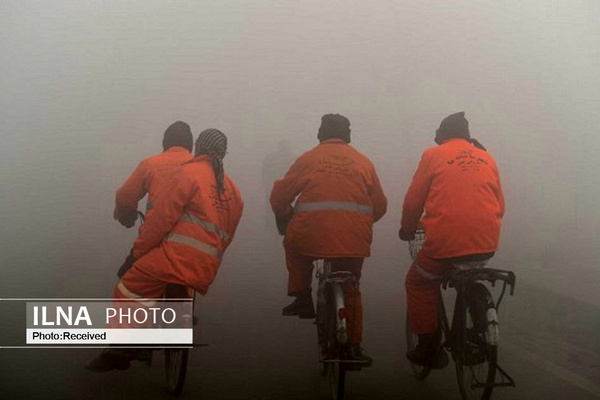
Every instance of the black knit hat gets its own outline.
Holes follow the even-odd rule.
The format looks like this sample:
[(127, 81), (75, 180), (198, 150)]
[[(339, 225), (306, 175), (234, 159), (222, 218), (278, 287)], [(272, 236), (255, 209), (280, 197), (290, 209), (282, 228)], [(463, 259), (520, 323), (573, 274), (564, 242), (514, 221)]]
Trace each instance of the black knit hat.
[(177, 121), (169, 126), (166, 130), (164, 134), (163, 141), (163, 149), (166, 150), (174, 146), (178, 146), (183, 147), (187, 149), (191, 152), (193, 145), (193, 136), (190, 127), (187, 123), (181, 121)]
[(470, 139), (469, 125), (468, 121), (465, 117), (465, 112), (457, 112), (459, 113), (452, 114), (443, 119), (436, 133), (435, 141), (437, 144), (441, 144), (446, 140), (452, 138), (457, 138)]
[(322, 118), (317, 138), (321, 141), (332, 139), (340, 139), (347, 143), (350, 143), (350, 121), (345, 117), (339, 114), (325, 114)]

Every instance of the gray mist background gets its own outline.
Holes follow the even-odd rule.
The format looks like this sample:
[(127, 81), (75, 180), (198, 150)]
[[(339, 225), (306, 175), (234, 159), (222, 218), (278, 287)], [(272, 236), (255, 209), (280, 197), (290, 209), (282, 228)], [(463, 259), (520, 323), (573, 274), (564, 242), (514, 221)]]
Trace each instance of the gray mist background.
[[(226, 301), (225, 317), (240, 316), (268, 297), (275, 311), (286, 303), (284, 254), (265, 200), (274, 179), (284, 174), (295, 157), (317, 144), (316, 136), (321, 114), (344, 113), (352, 123), (352, 144), (374, 161), (389, 201), (389, 212), (376, 227), (372, 256), (364, 266), (363, 291), (368, 305), (366, 318), (382, 310), (400, 321), (404, 304), (403, 279), (410, 260), (406, 246), (397, 240), (402, 199), (424, 148), (434, 145), (433, 134), (443, 116), (465, 110), (473, 136), (487, 146), (499, 165), (507, 202), (500, 250), (492, 265), (514, 270), (521, 281), (591, 306), (599, 307), (600, 257), (600, 168), (600, 96), (600, 2), (579, 0), (443, 1), (313, 1), (1, 1), (0, 6), (0, 240), (0, 297), (110, 297), (116, 280), (115, 273), (137, 233), (112, 221), (114, 194), (141, 159), (161, 151), (162, 133), (175, 119), (189, 122), (196, 136), (203, 128), (216, 127), (228, 134), (231, 146), (224, 167), (240, 187), (246, 206), (236, 238), (205, 301), (206, 309)], [(386, 288), (394, 296), (381, 299), (371, 294)]]
[[(499, 164), (508, 201), (498, 264), (514, 268), (520, 276), (547, 269), (559, 277), (586, 276), (576, 282), (598, 285), (600, 215), (599, 138), (600, 3), (592, 1), (527, 1), (498, 2), (444, 1), (411, 2), (379, 1), (170, 2), (162, 1), (124, 2), (65, 1), (57, 2), (3, 1), (0, 7), (0, 113), (2, 144), (0, 151), (0, 258), (4, 276), (0, 284), (3, 296), (74, 295), (102, 295), (103, 289), (89, 292), (90, 278), (105, 280), (136, 235), (111, 220), (114, 192), (142, 158), (161, 151), (161, 133), (177, 118), (190, 123), (196, 134), (205, 127), (218, 127), (229, 135), (231, 146), (225, 167), (240, 186), (247, 205), (238, 236), (226, 261), (238, 260), (238, 253), (282, 255), (265, 231), (265, 188), (275, 176), (283, 175), (294, 157), (314, 146), (321, 114), (341, 112), (352, 121), (353, 144), (375, 162), (391, 204), (388, 216), (377, 226), (373, 258), (366, 269), (383, 275), (387, 269), (405, 267), (407, 253), (396, 241), (401, 202), (423, 149), (434, 144), (431, 137), (442, 116), (465, 109), (473, 134), (487, 146)], [(222, 270), (253, 276), (275, 272), (227, 261)], [(600, 299), (578, 290), (569, 293), (600, 304)], [(226, 291), (224, 278), (217, 283)]]

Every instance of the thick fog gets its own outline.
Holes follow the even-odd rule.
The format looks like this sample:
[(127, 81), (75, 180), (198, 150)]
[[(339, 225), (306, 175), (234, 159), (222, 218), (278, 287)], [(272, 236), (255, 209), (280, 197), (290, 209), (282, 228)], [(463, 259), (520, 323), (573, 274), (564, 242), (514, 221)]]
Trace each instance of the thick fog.
[[(397, 250), (396, 236), (402, 199), (423, 149), (433, 144), (432, 135), (443, 116), (464, 109), (474, 136), (484, 143), (498, 162), (507, 199), (507, 210), (498, 260), (524, 276), (532, 271), (553, 271), (543, 280), (582, 274), (573, 283), (598, 282), (600, 216), (596, 202), (600, 195), (599, 152), (600, 30), (597, 1), (566, 1), (546, 2), (395, 1), (209, 2), (58, 2), (3, 1), (0, 7), (0, 48), (3, 54), (0, 72), (1, 155), (0, 159), (2, 294), (15, 296), (43, 293), (84, 294), (84, 277), (109, 272), (135, 236), (111, 220), (114, 192), (142, 158), (161, 151), (161, 137), (166, 126), (178, 118), (189, 123), (196, 134), (206, 127), (217, 127), (231, 137), (226, 169), (240, 186), (247, 206), (233, 250), (274, 251), (273, 246), (261, 246), (265, 228), (265, 193), (296, 156), (314, 146), (321, 114), (339, 111), (351, 120), (353, 145), (374, 160), (390, 202), (388, 215), (377, 225), (374, 252), (380, 263), (397, 265), (407, 254)], [(81, 287), (60, 285), (66, 275), (81, 277)], [(578, 289), (569, 293), (600, 304), (598, 296)], [(244, 274), (249, 269), (239, 266), (236, 273)]]
[[(0, 262), (0, 297), (108, 297), (112, 294), (117, 269), (136, 236), (135, 229), (126, 230), (112, 219), (115, 192), (143, 158), (160, 152), (163, 131), (177, 119), (190, 123), (195, 136), (204, 128), (217, 127), (230, 137), (225, 169), (240, 187), (246, 206), (238, 232), (207, 298), (232, 298), (247, 286), (249, 294), (264, 295), (260, 287), (281, 294), (275, 307), (286, 305), (284, 254), (266, 201), (274, 179), (283, 175), (296, 157), (314, 146), (322, 114), (341, 113), (351, 120), (352, 144), (374, 162), (389, 200), (388, 214), (376, 225), (372, 258), (365, 262), (363, 284), (366, 302), (380, 300), (400, 319), (404, 293), (403, 279), (410, 261), (406, 245), (397, 240), (402, 200), (423, 151), (434, 144), (433, 136), (443, 116), (465, 110), (472, 134), (486, 146), (498, 163), (507, 203), (500, 250), (492, 266), (515, 270), (519, 280), (590, 306), (600, 307), (597, 289), (600, 282), (600, 210), (600, 134), (600, 2), (590, 0), (434, 1), (315, 1), (45, 1), (3, 0), (0, 4)], [(237, 315), (252, 307), (252, 297), (241, 300), (225, 311)], [(380, 299), (372, 294), (383, 286), (396, 293), (394, 298)]]

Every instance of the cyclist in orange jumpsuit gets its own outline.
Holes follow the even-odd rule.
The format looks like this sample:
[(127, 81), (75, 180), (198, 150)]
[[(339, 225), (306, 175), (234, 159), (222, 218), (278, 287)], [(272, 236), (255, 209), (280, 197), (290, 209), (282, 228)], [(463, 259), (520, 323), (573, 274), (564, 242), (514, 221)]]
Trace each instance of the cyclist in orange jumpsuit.
[[(283, 309), (283, 315), (296, 315), (302, 318), (313, 318), (315, 314), (311, 290), (313, 262), (318, 259), (332, 259), (334, 269), (351, 271), (359, 280), (364, 258), (370, 256), (373, 223), (382, 218), (387, 209), (387, 202), (374, 167), (369, 159), (350, 146), (350, 121), (339, 114), (329, 114), (322, 117), (322, 123), (318, 133), (319, 145), (298, 158), (284, 177), (274, 183), (270, 201), (280, 228), (285, 234), (284, 245), (287, 267), (289, 274), (288, 295), (296, 297), (294, 302)], [(357, 287), (346, 290), (346, 303), (349, 309), (349, 339), (355, 358), (370, 362), (370, 358), (363, 353), (360, 347), (362, 336), (362, 308), (360, 291)], [(284, 223), (289, 220), (286, 228)]]
[[(195, 145), (195, 157), (183, 165), (173, 174), (170, 182), (155, 200), (153, 209), (142, 226), (133, 248), (133, 255), (136, 260), (131, 268), (122, 277), (114, 291), (114, 299), (161, 299), (168, 284), (183, 285), (205, 295), (215, 278), (224, 253), (232, 241), (243, 210), (243, 202), (238, 188), (224, 171), (223, 162), (227, 147), (227, 137), (217, 129), (207, 129), (200, 134)], [(113, 349), (109, 349), (88, 365), (88, 369), (99, 372), (128, 368), (131, 357)]]
[[(169, 182), (174, 171), (185, 162), (192, 159), (193, 136), (188, 123), (177, 121), (167, 128), (163, 137), (163, 152), (147, 158), (140, 162), (133, 172), (123, 185), (117, 190), (113, 218), (127, 228), (133, 227), (138, 217), (138, 203), (147, 193), (146, 216), (151, 212), (154, 202), (160, 190)], [(134, 258), (131, 251), (118, 271), (119, 278), (123, 275), (125, 271), (131, 268)]]
[[(427, 149), (424, 153), (405, 197), (399, 235), (402, 240), (412, 240), (420, 222), (426, 232), (426, 241), (409, 270), (405, 281), (408, 309), (413, 332), (419, 336), (419, 341), (414, 353), (406, 354), (410, 361), (422, 365), (433, 365), (439, 340), (437, 315), (440, 278), (452, 269), (454, 263), (468, 263), (475, 266), (484, 266), (497, 250), (505, 204), (497, 165), (492, 157), (478, 141), (471, 139), (464, 111), (445, 117), (437, 131), (435, 140), (438, 146)], [(446, 359), (440, 363), (447, 363), (447, 356), (443, 352), (439, 355)]]
[(163, 139), (163, 152), (147, 158), (140, 162), (126, 182), (117, 190), (114, 213), (114, 219), (119, 221), (123, 225), (129, 228), (133, 226), (137, 218), (138, 202), (148, 193), (146, 212), (151, 210), (159, 190), (170, 178), (174, 170), (192, 158), (193, 135), (188, 124), (178, 120), (166, 129)]

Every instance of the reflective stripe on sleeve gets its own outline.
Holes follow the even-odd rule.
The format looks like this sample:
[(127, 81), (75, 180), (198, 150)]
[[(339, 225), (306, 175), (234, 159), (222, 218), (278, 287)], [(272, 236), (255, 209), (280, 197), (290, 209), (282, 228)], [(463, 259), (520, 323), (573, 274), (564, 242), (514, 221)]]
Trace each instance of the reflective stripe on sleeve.
[(180, 221), (184, 221), (196, 224), (198, 224), (203, 227), (203, 228), (220, 236), (223, 240), (228, 241), (229, 239), (229, 235), (221, 230), (219, 227), (209, 221), (203, 220), (194, 215), (190, 213), (185, 213), (180, 217)]
[(200, 251), (210, 255), (216, 258), (221, 259), (222, 253), (216, 248), (206, 243), (185, 235), (173, 233), (169, 233), (166, 238), (166, 241), (182, 244), (195, 248)]
[(349, 211), (358, 212), (363, 214), (373, 216), (373, 208), (370, 206), (363, 205), (355, 203), (332, 201), (323, 201), (321, 202), (312, 202), (302, 203), (295, 205), (294, 210), (296, 212), (302, 212), (321, 211), (328, 210)]

